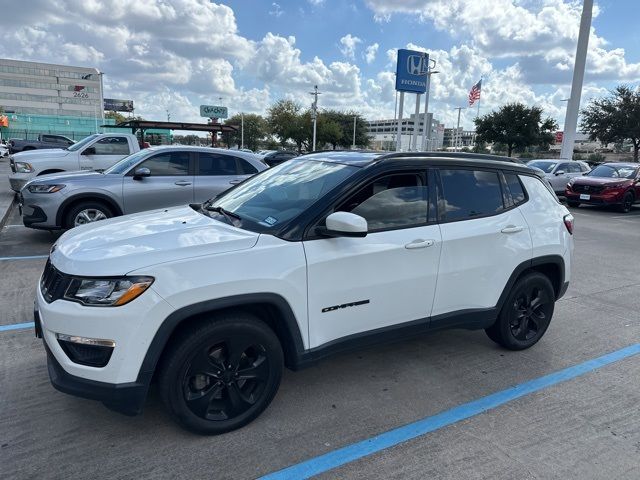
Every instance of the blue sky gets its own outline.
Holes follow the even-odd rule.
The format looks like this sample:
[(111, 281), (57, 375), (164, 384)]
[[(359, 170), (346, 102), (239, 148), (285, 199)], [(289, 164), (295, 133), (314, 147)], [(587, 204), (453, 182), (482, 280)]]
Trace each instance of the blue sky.
[[(582, 2), (561, 0), (302, 0), (211, 2), (207, 0), (116, 0), (109, 2), (87, 2), (83, 0), (31, 0), (30, 7), (0, 18), (3, 34), (1, 57), (98, 67), (105, 72), (106, 96), (134, 99), (136, 111), (148, 118), (163, 118), (167, 108), (175, 119), (198, 120), (198, 105), (223, 102), (233, 113), (241, 111), (262, 113), (278, 98), (292, 98), (306, 108), (311, 100), (307, 93), (317, 82), (322, 92), (320, 107), (360, 110), (369, 119), (394, 116), (393, 64), (396, 48), (426, 49), (438, 63), (439, 74), (434, 76), (431, 107), (436, 117), (450, 125), (455, 121), (455, 107), (464, 105), (469, 88), (483, 76), (482, 114), (513, 100), (540, 106), (562, 125), (565, 105), (561, 100), (568, 97)], [(596, 0), (583, 103), (622, 82), (637, 85), (640, 80), (640, 30), (638, 26), (639, 0)], [(463, 124), (470, 128), (476, 109), (463, 112)]]

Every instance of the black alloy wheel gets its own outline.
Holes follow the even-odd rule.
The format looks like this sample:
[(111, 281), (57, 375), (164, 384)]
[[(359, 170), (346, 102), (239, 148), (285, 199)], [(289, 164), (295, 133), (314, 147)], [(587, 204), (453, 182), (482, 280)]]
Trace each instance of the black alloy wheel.
[(632, 206), (634, 202), (634, 197), (633, 193), (629, 192), (626, 192), (619, 207), (619, 210), (623, 213), (628, 213), (632, 208)]
[(219, 434), (239, 428), (249, 423), (263, 412), (273, 399), (279, 386), (283, 368), (283, 353), (277, 336), (266, 324), (256, 317), (245, 313), (225, 313), (184, 330), (175, 338), (163, 356), (159, 377), (160, 394), (166, 407), (178, 422), (192, 431), (203, 434)]
[(553, 315), (555, 302), (555, 293), (552, 285), (547, 276), (538, 272), (531, 272), (520, 278), (515, 284), (507, 298), (498, 318), (492, 326), (486, 329), (486, 333), (492, 340), (506, 348), (513, 350), (521, 350), (531, 347), (540, 340), (546, 331)]

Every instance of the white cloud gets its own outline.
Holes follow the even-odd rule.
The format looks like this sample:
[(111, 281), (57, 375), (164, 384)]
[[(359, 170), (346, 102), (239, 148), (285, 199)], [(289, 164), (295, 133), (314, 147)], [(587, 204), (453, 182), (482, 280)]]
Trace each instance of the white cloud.
[(275, 2), (273, 2), (271, 6), (271, 8), (268, 14), (277, 18), (281, 16), (284, 12), (279, 4)]
[(339, 39), (342, 46), (340, 49), (342, 53), (346, 58), (351, 59), (355, 59), (355, 52), (358, 44), (363, 42), (360, 38), (350, 35), (352, 34), (348, 34)]
[(365, 60), (367, 64), (370, 64), (374, 62), (379, 48), (379, 44), (378, 43), (374, 43), (366, 47), (364, 55)]

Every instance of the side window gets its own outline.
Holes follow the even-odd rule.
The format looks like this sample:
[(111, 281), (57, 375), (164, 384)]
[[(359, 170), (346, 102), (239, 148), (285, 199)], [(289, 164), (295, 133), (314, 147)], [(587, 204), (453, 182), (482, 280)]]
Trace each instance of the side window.
[(95, 149), (95, 155), (127, 155), (130, 153), (127, 139), (124, 137), (109, 137), (101, 139), (92, 145)]
[(239, 158), (237, 158), (238, 169), (238, 173), (240, 174), (247, 175), (251, 175), (257, 173), (258, 171), (254, 166), (247, 161), (243, 159)]
[(149, 169), (152, 176), (182, 176), (188, 174), (190, 152), (168, 152), (156, 155), (146, 160), (136, 167), (137, 168), (145, 167)]
[(360, 190), (354, 195), (341, 204), (335, 211), (348, 211), (363, 217), (367, 220), (370, 233), (381, 229), (406, 228), (426, 224), (428, 212), (428, 187), (424, 183), (423, 178), (416, 174), (397, 174), (381, 178), (371, 183)]
[(574, 163), (567, 164), (567, 168), (565, 171), (568, 173), (582, 173), (582, 170), (580, 166), (581, 165), (576, 162)]
[(199, 166), (197, 174), (199, 175), (218, 176), (229, 176), (238, 175), (238, 170), (235, 157), (228, 155), (213, 153), (199, 153)]
[(526, 196), (522, 185), (517, 175), (509, 173), (505, 173), (505, 180), (513, 201), (516, 206), (522, 203), (526, 200)]
[(443, 198), (440, 210), (444, 215), (444, 221), (463, 220), (495, 214), (504, 210), (503, 196), (498, 174), (493, 171), (442, 169), (440, 174), (443, 190)]
[(562, 163), (560, 164), (559, 164), (555, 171), (555, 173), (559, 172), (560, 171), (564, 171), (565, 173), (569, 173), (571, 165), (567, 163)]
[(588, 172), (590, 169), (588, 165), (580, 162), (581, 172)]

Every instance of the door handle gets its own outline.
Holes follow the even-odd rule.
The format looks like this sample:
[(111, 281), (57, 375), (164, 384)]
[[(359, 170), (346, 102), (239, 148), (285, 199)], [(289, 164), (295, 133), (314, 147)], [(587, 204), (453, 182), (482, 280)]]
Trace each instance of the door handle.
[(509, 225), (501, 230), (501, 232), (507, 234), (520, 232), (524, 230), (524, 226), (519, 226)]
[(435, 241), (430, 239), (429, 240), (417, 239), (405, 245), (406, 250), (407, 249), (416, 249), (429, 247), (433, 245), (434, 245)]
[(177, 181), (176, 180), (175, 185), (182, 186), (187, 186), (191, 185), (191, 182), (183, 181)]
[(242, 182), (244, 180), (238, 179), (234, 180), (230, 180), (232, 181), (228, 182), (232, 185), (236, 185)]

